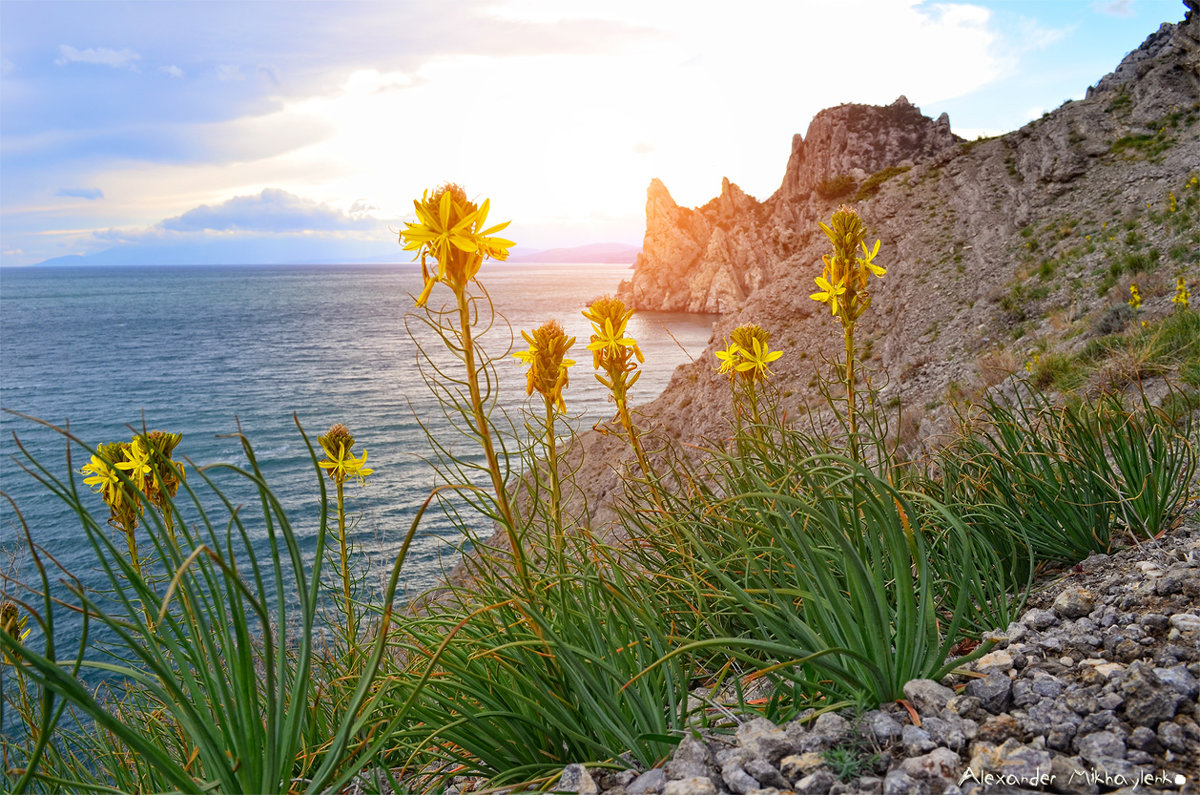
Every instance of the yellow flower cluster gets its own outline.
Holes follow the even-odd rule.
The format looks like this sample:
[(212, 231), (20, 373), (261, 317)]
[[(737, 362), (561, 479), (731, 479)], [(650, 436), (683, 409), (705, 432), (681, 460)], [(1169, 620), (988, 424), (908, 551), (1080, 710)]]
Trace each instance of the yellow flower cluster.
[(1025, 363), (1024, 368), (1027, 373), (1032, 373), (1037, 365), (1040, 363), (1040, 354), (1034, 354), (1031, 360)]
[(1143, 301), (1136, 283), (1130, 284), (1130, 297), (1127, 302), (1130, 307), (1136, 311), (1142, 306)]
[(335, 425), (325, 434), (317, 438), (327, 457), (318, 463), (319, 467), (326, 470), (331, 480), (340, 485), (351, 477), (357, 478), (360, 484), (365, 483), (365, 478), (373, 473), (372, 469), (365, 466), (368, 453), (364, 450), (361, 457), (356, 457), (350, 452), (355, 440), (346, 427), (340, 423)]
[(605, 296), (595, 301), (582, 315), (592, 323), (593, 331), (587, 349), (593, 353), (593, 367), (604, 374), (596, 373), (596, 377), (599, 382), (610, 389), (619, 408), (624, 407), (627, 390), (637, 381), (641, 373), (636, 369), (644, 358), (636, 340), (626, 334), (626, 326), (633, 313), (621, 300), (611, 296)]
[(1176, 196), (1172, 190), (1168, 195), (1168, 211), (1172, 213), (1177, 212), (1177, 203)]
[[(29, 617), (21, 614), (16, 604), (5, 600), (0, 606), (0, 632), (4, 632), (19, 643), (23, 643), (31, 631), (26, 627)], [(17, 664), (6, 652), (2, 655), (4, 661), (10, 664)]]
[[(416, 302), (419, 307), (424, 305), (434, 285), (439, 281), (445, 283), (459, 295), (476, 275), (485, 257), (505, 260), (514, 242), (492, 236), (508, 226), (509, 221), (484, 229), (489, 209), (488, 199), (479, 206), (468, 200), (464, 190), (456, 184), (445, 184), (432, 194), (424, 193), (422, 199), (414, 202), (417, 223), (406, 223), (406, 229), (400, 233), (400, 241), (405, 251), (414, 251), (421, 261), (424, 287)], [(437, 271), (432, 273), (427, 263), (427, 257), (433, 257), (437, 263)]]
[(1175, 295), (1171, 299), (1178, 309), (1186, 309), (1190, 303), (1190, 293), (1183, 275), (1177, 278)]
[[(127, 442), (98, 445), (89, 463), (80, 469), (81, 474), (88, 475), (83, 482), (99, 494), (110, 509), (109, 524), (130, 531), (144, 511), (143, 497), (161, 510), (166, 510), (169, 498), (174, 497), (184, 476), (184, 469), (181, 463), (171, 460), (171, 455), (182, 435), (156, 430)], [(120, 478), (119, 471), (125, 473), (125, 479)]]
[(773, 374), (768, 365), (782, 356), (782, 351), (770, 351), (769, 346), (769, 333), (756, 324), (745, 324), (737, 327), (732, 333), (727, 350), (717, 351), (715, 355), (719, 361), (717, 372), (721, 374), (728, 374), (731, 379), (740, 374), (743, 379), (751, 382), (764, 381)]
[(568, 369), (575, 361), (563, 358), (575, 342), (575, 337), (567, 337), (563, 328), (557, 321), (551, 320), (530, 333), (522, 331), (522, 336), (529, 345), (529, 350), (513, 353), (514, 358), (529, 365), (527, 376), (527, 394), (531, 395), (536, 390), (555, 406), (559, 412), (565, 412), (565, 403), (561, 392), (569, 386)]
[(865, 243), (866, 230), (860, 216), (851, 208), (843, 204), (834, 214), (830, 226), (820, 222), (821, 228), (833, 244), (833, 254), (823, 256), (824, 267), (822, 275), (814, 279), (821, 291), (811, 294), (811, 298), (830, 305), (832, 315), (841, 317), (843, 325), (852, 325), (865, 311), (869, 304), (868, 279), (870, 273), (882, 278), (887, 271), (873, 262), (881, 246), (878, 239), (871, 249)]

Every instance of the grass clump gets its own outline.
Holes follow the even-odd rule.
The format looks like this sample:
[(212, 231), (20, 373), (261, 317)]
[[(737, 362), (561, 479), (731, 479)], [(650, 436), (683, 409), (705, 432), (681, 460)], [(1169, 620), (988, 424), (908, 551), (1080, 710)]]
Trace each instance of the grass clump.
[(814, 189), (820, 197), (830, 200), (836, 200), (849, 195), (855, 188), (857, 184), (856, 180), (847, 173), (830, 177), (817, 184)]

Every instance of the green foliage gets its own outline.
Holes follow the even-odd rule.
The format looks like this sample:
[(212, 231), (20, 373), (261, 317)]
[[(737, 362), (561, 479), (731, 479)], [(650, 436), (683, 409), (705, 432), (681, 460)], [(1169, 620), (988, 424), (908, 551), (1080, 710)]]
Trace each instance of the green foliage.
[[(175, 501), (163, 490), (161, 512), (146, 510), (141, 527), (154, 552), (137, 568), (92, 516), (72, 470), (63, 478), (26, 453), (28, 470), (79, 519), (80, 536), (94, 554), (93, 564), (106, 581), (103, 591), (85, 588), (75, 580), (70, 602), (50, 590), (46, 556), (24, 531), (42, 586), (33, 590), (41, 608), (26, 604), (45, 642), (40, 652), (0, 631), (0, 649), (16, 662), (22, 693), (40, 693), (22, 701), (20, 712), (28, 731), (24, 742), (4, 742), (12, 766), (5, 773), (5, 790), (116, 787), (139, 791), (284, 792), (301, 780), (307, 793), (339, 788), (380, 749), (382, 739), (364, 740), (358, 733), (370, 721), (385, 734), (405, 717), (402, 710), (384, 717), (375, 713), (382, 689), (375, 687), (389, 629), (387, 616), (376, 626), (376, 641), (332, 655), (318, 644), (317, 623), (323, 600), (321, 569), (328, 537), (323, 478), (312, 456), (323, 505), (314, 558), (306, 560), (287, 514), (265, 481), (248, 440), (242, 439), (248, 470), (224, 464), (193, 471)], [(67, 611), (81, 615), (84, 627), (75, 651), (63, 656), (53, 641)], [(83, 668), (106, 673), (118, 697), (90, 691), (76, 677)], [(261, 515), (239, 511), (227, 493), (241, 482), (251, 487)], [(92, 724), (89, 730), (64, 729), (59, 742), (47, 743), (62, 716), (62, 705), (70, 705), (75, 718)], [(100, 649), (88, 644), (92, 624), (110, 638)], [(395, 591), (402, 553), (385, 593), (389, 602)], [(257, 552), (251, 538), (266, 536), (270, 555)], [(213, 479), (219, 472), (226, 477), (224, 491)]]
[(877, 194), (884, 183), (892, 178), (910, 170), (911, 166), (891, 166), (874, 173), (863, 182), (853, 200), (855, 202), (863, 201)]
[(847, 174), (842, 174), (831, 177), (817, 184), (814, 189), (820, 197), (829, 200), (835, 200), (849, 195), (854, 189), (857, 183), (853, 177)]

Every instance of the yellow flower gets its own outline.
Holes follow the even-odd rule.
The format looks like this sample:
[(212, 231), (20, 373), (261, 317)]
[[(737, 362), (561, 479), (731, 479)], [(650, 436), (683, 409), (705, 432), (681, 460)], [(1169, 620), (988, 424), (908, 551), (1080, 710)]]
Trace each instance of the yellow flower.
[[(0, 631), (4, 632), (19, 643), (23, 644), (30, 633), (30, 629), (26, 628), (28, 620), (28, 615), (21, 615), (17, 605), (5, 600), (0, 606)], [(6, 652), (2, 658), (10, 664), (17, 664)]]
[(96, 455), (92, 455), (90, 463), (80, 469), (81, 474), (91, 473), (91, 477), (86, 477), (83, 482), (92, 488), (93, 492), (102, 494), (103, 501), (111, 506), (119, 507), (122, 500), (122, 484), (116, 471), (108, 462)]
[(1177, 278), (1175, 295), (1171, 299), (1173, 304), (1180, 308), (1188, 308), (1190, 300), (1190, 292), (1183, 276)]
[(749, 375), (752, 380), (764, 380), (773, 374), (768, 365), (782, 356), (782, 351), (770, 351), (767, 343), (754, 338), (752, 351), (740, 350), (743, 361), (737, 367), (738, 372)]
[[(484, 258), (504, 260), (514, 242), (492, 236), (508, 226), (509, 221), (484, 229), (490, 205), (487, 199), (479, 206), (468, 200), (464, 190), (456, 184), (445, 184), (430, 196), (427, 191), (420, 201), (414, 201), (417, 221), (413, 223), (406, 222), (406, 228), (399, 237), (405, 251), (414, 251), (421, 261), (424, 288), (417, 300), (418, 307), (424, 305), (435, 283), (444, 282), (458, 293), (475, 277)], [(438, 263), (437, 272), (431, 274), (426, 257), (433, 257)]]
[(529, 350), (513, 353), (514, 357), (530, 366), (527, 375), (527, 394), (531, 396), (535, 389), (546, 398), (552, 401), (560, 412), (566, 412), (562, 392), (569, 385), (568, 368), (576, 363), (572, 360), (564, 359), (565, 355), (575, 342), (575, 337), (567, 337), (561, 325), (556, 321), (552, 320), (535, 329), (532, 335), (522, 330), (522, 336), (529, 345)]
[(773, 374), (768, 365), (782, 356), (782, 351), (770, 351), (769, 344), (770, 333), (756, 324), (744, 324), (734, 329), (731, 335), (731, 341), (727, 350), (717, 352), (717, 357), (723, 362), (717, 371), (722, 374), (728, 373), (732, 377), (734, 373), (741, 374), (744, 379), (752, 381), (764, 380)]
[(1136, 283), (1130, 285), (1130, 297), (1128, 301), (1128, 305), (1135, 310), (1139, 309), (1142, 304), (1142, 298)]
[(833, 315), (840, 315), (844, 325), (851, 325), (862, 315), (871, 301), (867, 291), (869, 274), (881, 278), (886, 274), (886, 269), (873, 262), (880, 249), (880, 240), (876, 241), (873, 247), (868, 247), (865, 241), (866, 229), (861, 219), (852, 208), (842, 205), (834, 214), (830, 226), (820, 222), (821, 228), (832, 243), (833, 253), (823, 257), (824, 267), (822, 275), (815, 278), (819, 291), (810, 295), (811, 299), (829, 304)]
[(597, 373), (596, 378), (603, 385), (612, 390), (614, 398), (620, 406), (624, 404), (626, 390), (640, 378), (640, 372), (634, 372), (644, 358), (637, 341), (626, 333), (626, 326), (633, 313), (621, 300), (610, 296), (603, 296), (581, 313), (592, 323), (592, 333), (587, 349), (593, 352), (593, 367), (606, 373), (607, 378)]
[(335, 483), (343, 483), (349, 478), (354, 476), (363, 485), (367, 476), (373, 474), (373, 470), (365, 466), (368, 453), (364, 450), (362, 456), (357, 458), (350, 452), (354, 444), (354, 439), (346, 427), (340, 423), (334, 425), (327, 434), (317, 438), (326, 454), (326, 459), (319, 462), (319, 467), (326, 470)]
[(740, 352), (740, 348), (734, 343), (729, 343), (727, 349), (716, 351), (715, 354), (720, 363), (717, 368), (717, 373), (723, 375), (727, 374), (731, 375), (735, 372), (737, 366), (741, 359)]
[(829, 280), (824, 275), (815, 278), (816, 284), (821, 290), (810, 295), (810, 298), (829, 304), (831, 308), (831, 314), (836, 316), (838, 312), (838, 300), (845, 292), (845, 287), (842, 283), (831, 284)]
[(124, 450), (127, 460), (115, 463), (116, 468), (127, 472), (130, 479), (139, 491), (146, 492), (147, 475), (152, 473), (148, 451), (140, 438), (135, 438)]

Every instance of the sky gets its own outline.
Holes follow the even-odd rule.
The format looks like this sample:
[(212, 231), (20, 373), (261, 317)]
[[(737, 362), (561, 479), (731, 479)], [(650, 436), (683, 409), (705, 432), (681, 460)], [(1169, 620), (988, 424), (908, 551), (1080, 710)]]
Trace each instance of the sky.
[(107, 263), (348, 261), (390, 257), (404, 262), (395, 237), (423, 191), (453, 180), (475, 199), (491, 198), (492, 221), (513, 220), (506, 234), (524, 248), (537, 249), (605, 242), (641, 244), (647, 185), (657, 176), (681, 205), (700, 206), (718, 193), (724, 176), (761, 200), (780, 187), (794, 132), (803, 134), (818, 110), (845, 102), (889, 104), (902, 94), (933, 118), (946, 111), (955, 132), (968, 139), (1007, 132), (1083, 93), (1164, 22), (1180, 21), (1186, 8), (1177, 0), (983, 0), (956, 3), (903, 0), (684, 0), (455, 0), (451, 2), (316, 0), (229, 2), (0, 0), (0, 266), (23, 266), (66, 255), (90, 255)]

